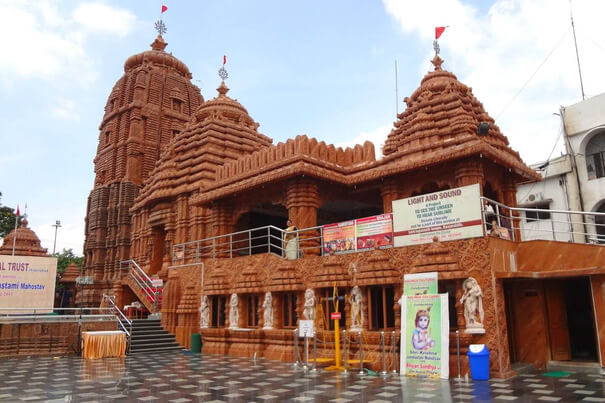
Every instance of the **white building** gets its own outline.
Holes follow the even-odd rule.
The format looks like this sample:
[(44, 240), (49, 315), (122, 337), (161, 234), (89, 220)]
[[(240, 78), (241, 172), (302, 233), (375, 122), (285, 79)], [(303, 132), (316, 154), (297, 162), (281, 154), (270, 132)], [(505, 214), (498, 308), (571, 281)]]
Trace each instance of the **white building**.
[[(521, 207), (544, 209), (581, 211), (605, 213), (605, 93), (561, 109), (561, 114), (564, 124), (564, 137), (567, 154), (544, 163), (532, 165), (543, 177), (542, 181), (519, 185), (517, 191), (517, 204)], [(562, 241), (572, 241), (570, 232), (574, 229), (573, 239), (577, 242), (592, 242), (605, 243), (605, 217), (575, 215), (527, 211), (522, 213), (521, 227), (523, 239), (552, 239)]]

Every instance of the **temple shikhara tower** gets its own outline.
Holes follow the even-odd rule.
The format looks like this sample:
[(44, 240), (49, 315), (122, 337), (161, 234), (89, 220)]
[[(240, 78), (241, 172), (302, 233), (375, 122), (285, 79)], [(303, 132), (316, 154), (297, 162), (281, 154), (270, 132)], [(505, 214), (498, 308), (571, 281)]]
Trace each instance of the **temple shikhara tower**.
[(131, 242), (131, 215), (129, 211), (143, 183), (154, 167), (166, 145), (180, 132), (203, 101), (199, 88), (191, 83), (192, 75), (185, 64), (165, 51), (166, 43), (160, 34), (153, 42), (150, 50), (129, 57), (124, 64), (124, 74), (113, 87), (106, 104), (104, 116), (99, 127), (99, 143), (94, 161), (95, 177), (94, 187), (88, 199), (85, 232), (84, 257), (85, 276), (94, 278), (94, 286), (88, 288), (78, 297), (81, 304), (99, 304), (103, 292), (111, 289), (113, 282), (118, 276), (119, 262), (129, 258)]
[[(451, 374), (455, 377), (455, 330), (460, 330), (463, 357), (470, 344), (486, 344), (491, 351), (490, 368), (492, 376), (512, 376), (511, 361), (526, 361), (542, 366), (566, 348), (561, 338), (549, 337), (548, 316), (555, 310), (552, 302), (565, 284), (552, 282), (563, 276), (580, 278), (579, 287), (592, 291), (594, 302), (604, 297), (605, 274), (602, 247), (546, 241), (520, 241), (515, 192), (518, 183), (537, 180), (541, 177), (524, 163), (469, 87), (442, 66), (444, 62), (436, 53), (430, 70), (406, 101), (406, 108), (397, 118), (379, 159), (371, 142), (344, 149), (303, 134), (274, 145), (241, 103), (230, 97), (223, 73), (215, 95), (208, 93), (205, 102), (186, 65), (165, 51), (166, 42), (158, 35), (148, 51), (129, 57), (124, 66), (124, 73), (110, 93), (99, 129), (94, 187), (89, 196), (87, 209), (83, 292), (78, 292), (77, 302), (98, 306), (104, 294), (114, 295), (118, 308), (138, 301), (148, 314), (161, 315), (162, 326), (187, 348), (192, 333), (202, 333), (204, 352), (293, 360), (296, 354), (293, 332), (301, 319), (312, 320), (321, 339), (333, 343), (335, 322), (348, 331), (350, 346), (357, 346), (361, 336), (369, 368), (380, 366), (379, 348), (382, 332), (386, 332), (388, 346), (398, 337), (402, 321), (399, 304), (405, 274), (437, 272), (439, 293), (448, 293)], [(471, 186), (477, 191), (476, 201), (478, 236), (448, 239), (428, 238), (427, 242), (383, 249), (373, 243), (359, 247), (356, 236), (328, 246), (325, 227), (373, 216), (391, 218), (394, 201)], [(499, 206), (508, 240), (487, 236), (480, 196)], [(471, 292), (482, 298), (481, 331), (474, 327), (475, 305), (465, 302)], [(605, 334), (605, 305), (595, 303), (593, 328)], [(524, 337), (537, 322), (544, 346), (538, 348)], [(333, 295), (346, 296), (339, 306), (340, 318), (331, 319)], [(334, 350), (324, 347), (321, 353), (326, 362), (335, 358)], [(605, 342), (593, 341), (594, 349), (605, 352)], [(384, 239), (387, 243), (398, 235), (396, 230)], [(468, 362), (464, 357), (461, 369), (468, 371)], [(338, 248), (356, 253), (338, 254)], [(526, 311), (534, 320), (522, 320)]]

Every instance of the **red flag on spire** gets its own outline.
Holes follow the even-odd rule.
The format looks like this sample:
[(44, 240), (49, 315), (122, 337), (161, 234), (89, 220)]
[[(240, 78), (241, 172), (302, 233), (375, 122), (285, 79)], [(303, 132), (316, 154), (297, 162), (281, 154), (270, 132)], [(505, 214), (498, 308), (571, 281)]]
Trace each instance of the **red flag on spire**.
[(223, 65), (227, 64), (226, 63), (226, 55), (224, 55), (223, 58)]
[(435, 39), (439, 39), (439, 38), (442, 34), (445, 31), (446, 27), (436, 27), (435, 30)]
[(167, 6), (163, 5), (162, 5), (161, 9), (161, 13), (165, 13), (163, 12), (167, 11)]
[(19, 205), (17, 205), (16, 214), (17, 218), (20, 214), (20, 212)]

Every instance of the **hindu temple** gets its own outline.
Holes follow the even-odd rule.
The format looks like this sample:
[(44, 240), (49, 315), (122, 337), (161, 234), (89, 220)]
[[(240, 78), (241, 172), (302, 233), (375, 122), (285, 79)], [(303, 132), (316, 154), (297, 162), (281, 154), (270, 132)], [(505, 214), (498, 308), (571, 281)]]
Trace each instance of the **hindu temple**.
[(27, 219), (23, 219), (19, 227), (13, 230), (5, 237), (2, 245), (0, 248), (0, 255), (39, 256), (48, 256), (47, 249), (42, 248), (40, 240), (33, 230), (29, 229)]
[[(118, 307), (138, 300), (153, 315), (161, 314), (162, 326), (187, 348), (192, 333), (202, 334), (203, 352), (293, 360), (297, 352), (292, 334), (300, 318), (312, 319), (324, 344), (320, 354), (327, 360), (334, 356), (333, 295), (347, 296), (338, 308), (340, 329), (356, 329), (349, 334), (352, 355), (361, 336), (368, 366), (378, 368), (381, 332), (386, 332), (388, 346), (399, 333), (403, 274), (438, 272), (439, 293), (448, 293), (451, 375), (456, 376), (454, 334), (460, 329), (463, 356), (470, 344), (485, 343), (491, 351), (490, 373), (497, 378), (514, 375), (510, 362), (530, 362), (541, 368), (550, 360), (573, 359), (574, 348), (600, 364), (605, 345), (600, 336), (605, 330), (605, 251), (602, 246), (539, 240), (525, 242), (486, 236), (448, 241), (437, 238), (425, 244), (337, 254), (322, 245), (322, 225), (392, 213), (395, 200), (478, 184), (481, 195), (511, 208), (516, 207), (516, 184), (539, 179), (539, 175), (525, 164), (468, 86), (442, 67), (444, 62), (436, 53), (431, 68), (413, 93), (404, 99), (407, 108), (398, 115), (379, 159), (371, 142), (344, 149), (304, 134), (275, 145), (241, 103), (231, 97), (225, 80), (218, 82), (217, 94), (200, 94), (186, 65), (165, 50), (165, 40), (159, 35), (148, 50), (125, 60), (124, 73), (110, 92), (100, 126), (93, 187), (87, 203), (84, 276), (90, 279), (76, 297), (79, 304), (98, 305), (104, 292), (114, 296)], [(482, 291), (485, 333), (468, 332), (462, 299), (464, 281), (472, 276)], [(563, 325), (561, 317), (575, 306), (595, 313), (584, 325)], [(286, 250), (284, 232), (289, 218), (298, 230), (298, 246), (293, 256)], [(574, 340), (573, 332), (582, 330), (590, 340)], [(468, 372), (468, 363), (463, 359), (462, 373)], [(508, 212), (513, 220), (517, 211)]]

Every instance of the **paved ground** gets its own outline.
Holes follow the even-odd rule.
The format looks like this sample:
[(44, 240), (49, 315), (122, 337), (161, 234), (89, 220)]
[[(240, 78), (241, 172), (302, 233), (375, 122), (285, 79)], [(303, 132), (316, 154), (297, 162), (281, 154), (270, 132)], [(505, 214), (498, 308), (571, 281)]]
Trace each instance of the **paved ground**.
[(321, 372), (317, 374), (306, 374), (300, 370), (295, 371), (286, 363), (262, 360), (255, 365), (251, 360), (213, 355), (189, 355), (180, 352), (157, 354), (153, 356), (135, 355), (122, 359), (108, 359), (85, 361), (79, 357), (10, 359), (0, 361), (0, 401), (20, 401), (93, 402), (126, 401), (143, 402), (147, 401), (186, 402), (190, 401), (239, 402), (297, 401), (304, 402), (438, 402), (529, 401), (592, 402), (605, 402), (605, 377), (598, 375), (574, 374), (561, 378), (547, 378), (538, 373), (526, 374), (506, 381), (466, 382), (412, 379), (398, 376), (361, 378), (354, 372), (345, 378), (335, 372)]

